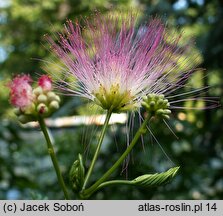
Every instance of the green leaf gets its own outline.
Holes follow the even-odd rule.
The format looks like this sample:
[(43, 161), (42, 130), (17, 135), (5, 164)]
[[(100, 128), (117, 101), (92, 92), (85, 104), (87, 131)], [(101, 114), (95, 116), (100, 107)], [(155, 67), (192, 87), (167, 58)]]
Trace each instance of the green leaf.
[(130, 181), (132, 185), (141, 186), (146, 188), (148, 187), (157, 186), (168, 183), (170, 181), (174, 178), (178, 171), (180, 167), (173, 167), (175, 168), (170, 168), (168, 171), (160, 173), (150, 174), (146, 174), (138, 177), (131, 181)]
[(103, 182), (102, 185), (101, 183), (97, 189), (100, 189), (107, 186), (114, 185), (121, 185), (119, 184), (126, 185), (131, 185), (138, 186), (146, 188), (157, 186), (159, 186), (167, 183), (173, 179), (177, 173), (180, 167), (173, 167), (175, 168), (170, 168), (168, 171), (160, 173), (150, 174), (146, 174), (138, 177), (133, 180), (129, 181), (130, 180), (115, 180)]

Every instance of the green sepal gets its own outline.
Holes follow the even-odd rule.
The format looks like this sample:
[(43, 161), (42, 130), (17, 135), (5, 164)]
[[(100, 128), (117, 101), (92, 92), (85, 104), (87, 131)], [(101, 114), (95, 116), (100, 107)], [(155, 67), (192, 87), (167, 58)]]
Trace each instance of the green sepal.
[(173, 179), (177, 173), (180, 167), (173, 167), (175, 168), (170, 168), (168, 171), (160, 173), (150, 174), (146, 174), (138, 177), (131, 181), (131, 184), (138, 186), (144, 187), (145, 188), (149, 187), (162, 185), (167, 183)]
[(85, 173), (85, 169), (83, 163), (82, 155), (80, 154), (79, 153), (78, 158), (76, 161), (75, 160), (70, 170), (69, 176), (72, 186), (73, 190), (76, 192), (82, 191), (81, 190), (84, 183)]

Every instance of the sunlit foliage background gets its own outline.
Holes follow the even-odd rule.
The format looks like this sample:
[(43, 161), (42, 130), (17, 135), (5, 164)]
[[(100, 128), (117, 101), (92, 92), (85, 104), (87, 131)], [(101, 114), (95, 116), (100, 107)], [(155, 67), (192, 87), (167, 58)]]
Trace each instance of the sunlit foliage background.
[[(50, 54), (45, 47), (44, 34), (52, 35), (62, 29), (67, 18), (74, 20), (81, 17), (90, 16), (97, 10), (104, 14), (113, 12), (125, 14), (130, 10), (137, 10), (141, 17), (141, 23), (152, 15), (157, 15), (168, 22), (169, 26), (178, 31), (183, 28), (185, 32), (185, 42), (191, 37), (195, 38), (196, 44), (196, 52), (200, 52), (199, 61), (199, 67), (207, 69), (192, 76), (191, 85), (195, 87), (211, 86), (209, 93), (205, 93), (205, 96), (217, 96), (222, 103), (223, 80), (223, 2), (218, 0), (91, 0), (0, 0), (0, 142), (0, 199), (59, 199), (63, 198), (59, 188), (51, 162), (48, 157), (44, 140), (38, 128), (23, 128), (16, 120), (8, 101), (8, 91), (4, 84), (13, 76), (20, 73), (29, 73), (35, 78), (38, 74), (43, 73), (44, 62), (35, 59), (49, 60)], [(128, 163), (127, 169), (121, 168), (115, 173), (114, 177), (131, 179), (142, 174), (163, 171), (174, 165), (180, 165), (181, 169), (178, 175), (170, 184), (157, 188), (152, 188), (148, 190), (126, 186), (110, 187), (98, 192), (92, 199), (223, 199), (223, 112), (221, 107), (213, 110), (197, 111), (180, 110), (174, 112), (169, 122), (179, 139), (174, 136), (164, 123), (155, 122), (150, 126), (160, 145), (148, 134), (144, 139), (144, 144), (138, 144), (134, 150)], [(64, 175), (68, 176), (69, 168), (79, 152), (84, 154), (86, 163), (88, 166), (99, 135), (100, 127), (95, 125), (88, 126), (79, 125), (59, 129), (51, 127), (51, 131), (54, 136), (58, 158)], [(111, 127), (105, 138), (101, 154), (94, 173), (92, 177), (92, 181), (101, 176), (105, 170), (115, 161), (126, 146), (126, 128), (124, 124), (116, 124)], [(58, 118), (63, 116), (82, 115), (89, 115), (89, 107), (88, 102), (75, 97), (63, 97), (63, 106), (52, 118)], [(137, 128), (138, 124), (136, 120), (133, 128)], [(194, 107), (200, 104), (193, 104)], [(67, 176), (66, 183), (69, 183)]]

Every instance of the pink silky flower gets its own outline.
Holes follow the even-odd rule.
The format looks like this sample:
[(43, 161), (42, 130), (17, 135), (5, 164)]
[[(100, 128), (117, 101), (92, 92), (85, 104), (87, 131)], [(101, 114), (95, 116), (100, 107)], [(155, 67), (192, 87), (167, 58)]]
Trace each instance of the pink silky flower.
[[(76, 22), (74, 26), (71, 21), (68, 21), (65, 27), (65, 33), (60, 34), (60, 40), (56, 44), (50, 37), (48, 39), (54, 52), (61, 61), (65, 69), (59, 81), (59, 88), (71, 94), (78, 95), (90, 99), (99, 105), (104, 109), (119, 112), (125, 110), (130, 110), (141, 106), (141, 102), (143, 97), (149, 94), (161, 94), (168, 95), (174, 91), (184, 86), (185, 82), (195, 70), (196, 64), (196, 55), (193, 62), (187, 57), (192, 54), (191, 47), (191, 42), (186, 46), (179, 45), (181, 35), (175, 35), (169, 32), (159, 19), (152, 19), (146, 24), (142, 25), (137, 28), (136, 21), (133, 17), (123, 18), (120, 25), (120, 20), (112, 16), (101, 17), (97, 16), (92, 23), (86, 20), (84, 29)], [(77, 79), (77, 83), (66, 81), (66, 79), (73, 75)]]
[(10, 101), (13, 106), (23, 109), (29, 107), (32, 103), (33, 96), (32, 93), (32, 88), (30, 84), (31, 84), (32, 80), (29, 75), (17, 75), (8, 85), (8, 86), (10, 89)]
[(51, 78), (47, 75), (42, 75), (38, 80), (38, 84), (41, 88), (42, 86), (42, 89), (48, 91), (52, 90), (52, 82)]

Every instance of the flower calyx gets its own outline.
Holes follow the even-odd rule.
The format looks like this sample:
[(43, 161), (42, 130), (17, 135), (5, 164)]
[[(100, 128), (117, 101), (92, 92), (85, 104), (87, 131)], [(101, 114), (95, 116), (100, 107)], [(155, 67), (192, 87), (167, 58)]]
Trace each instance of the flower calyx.
[(112, 110), (112, 112), (117, 113), (124, 112), (122, 111), (134, 110), (136, 106), (133, 101), (133, 96), (132, 96), (130, 91), (121, 91), (120, 85), (117, 82), (116, 84), (112, 84), (110, 88), (106, 88), (101, 85), (98, 91), (99, 92), (94, 93), (95, 99), (94, 98), (95, 103), (103, 108), (103, 109), (108, 110)]

